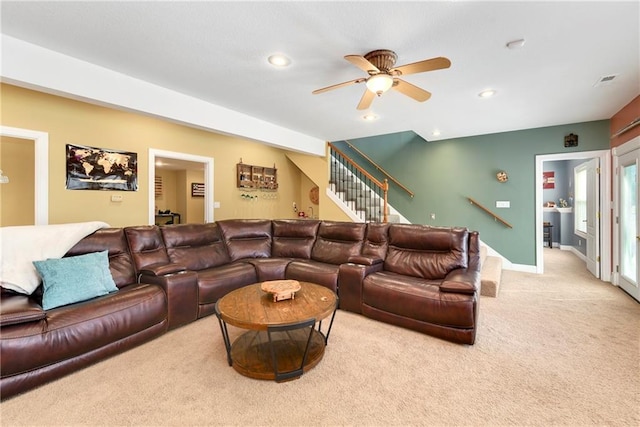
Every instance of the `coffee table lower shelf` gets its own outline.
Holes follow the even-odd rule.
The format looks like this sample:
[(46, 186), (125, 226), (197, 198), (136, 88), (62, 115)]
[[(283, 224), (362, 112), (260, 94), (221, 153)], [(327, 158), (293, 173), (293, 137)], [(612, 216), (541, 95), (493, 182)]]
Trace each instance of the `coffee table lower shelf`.
[[(271, 342), (267, 331), (257, 331), (251, 330), (238, 337), (231, 347), (231, 354), (232, 366), (236, 371), (245, 376), (256, 379), (283, 381), (298, 378), (304, 373), (316, 366), (324, 355), (326, 343), (324, 335), (313, 327), (271, 333)], [(305, 351), (307, 349), (306, 360), (302, 363)]]

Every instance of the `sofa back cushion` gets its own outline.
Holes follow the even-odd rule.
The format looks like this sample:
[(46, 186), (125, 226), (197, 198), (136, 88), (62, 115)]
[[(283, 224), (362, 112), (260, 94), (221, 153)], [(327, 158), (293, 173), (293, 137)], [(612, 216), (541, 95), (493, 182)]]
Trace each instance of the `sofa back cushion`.
[(389, 245), (384, 265), (385, 270), (400, 274), (427, 279), (442, 279), (451, 271), (458, 268), (466, 268), (468, 264), (468, 230), (464, 228), (455, 228), (433, 227), (421, 225), (399, 224), (391, 224), (388, 231)]
[(366, 223), (335, 222), (333, 221), (322, 221), (319, 226), (316, 240), (311, 253), (311, 259), (321, 262), (333, 264), (342, 264), (348, 262), (349, 257), (353, 256), (360, 255), (365, 234), (366, 228)]
[(107, 249), (108, 253), (109, 269), (117, 287), (120, 288), (130, 284), (136, 283), (136, 274), (132, 257), (129, 251), (126, 238), (122, 228), (106, 228), (98, 230), (82, 239), (66, 253), (65, 257), (75, 256), (92, 253), (101, 252)]
[(315, 220), (274, 220), (272, 223), (273, 236), (272, 247), (272, 257), (296, 258), (309, 259), (313, 248), (320, 222)]
[(174, 263), (185, 265), (187, 269), (196, 271), (219, 266), (231, 262), (220, 230), (217, 224), (213, 223), (206, 224), (183, 224), (161, 227), (161, 231), (170, 260)]
[(377, 257), (384, 260), (388, 249), (388, 230), (391, 223), (368, 223), (365, 240), (363, 244), (362, 255)]
[(271, 257), (272, 227), (270, 220), (226, 220), (218, 221), (217, 223), (221, 230), (231, 261), (247, 258), (267, 258)]
[(169, 263), (169, 258), (167, 254), (159, 227), (154, 225), (137, 226), (125, 227), (124, 229), (131, 253), (132, 258), (137, 272), (141, 271), (144, 267), (158, 263), (165, 264)]

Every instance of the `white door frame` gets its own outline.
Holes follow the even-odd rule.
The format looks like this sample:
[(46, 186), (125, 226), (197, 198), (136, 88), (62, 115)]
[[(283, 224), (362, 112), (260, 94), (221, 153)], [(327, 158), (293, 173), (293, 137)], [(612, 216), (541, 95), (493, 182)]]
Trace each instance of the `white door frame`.
[(149, 151), (149, 216), (149, 225), (155, 224), (155, 188), (153, 183), (155, 182), (155, 168), (156, 158), (167, 158), (195, 162), (204, 164), (204, 181), (205, 186), (204, 207), (204, 220), (208, 223), (214, 221), (214, 212), (213, 208), (214, 192), (214, 158), (184, 153), (161, 150), (150, 148)]
[(599, 158), (601, 171), (599, 175), (600, 189), (600, 200), (599, 204), (600, 218), (600, 229), (603, 236), (600, 240), (601, 266), (601, 280), (611, 282), (612, 261), (611, 252), (611, 226), (612, 211), (610, 202), (612, 183), (610, 167), (611, 163), (611, 154), (610, 150), (591, 151), (540, 155), (536, 155), (535, 176), (535, 217), (536, 263), (536, 273), (542, 274), (544, 270), (543, 249), (543, 201), (543, 162), (549, 161)]
[[(612, 152), (613, 158), (613, 169), (618, 175), (619, 171), (619, 157), (635, 150), (640, 150), (640, 136), (638, 136), (625, 143), (620, 146), (613, 148)], [(613, 246), (613, 265), (619, 265), (620, 261), (619, 244), (620, 246), (620, 227), (618, 223), (614, 221)], [(620, 203), (619, 196), (619, 178), (614, 179), (614, 193), (613, 197), (614, 209), (614, 217), (618, 218), (619, 214)], [(617, 286), (619, 286), (619, 272), (613, 272), (612, 283)]]
[(48, 133), (44, 132), (12, 127), (6, 126), (0, 126), (0, 135), (3, 136), (28, 140), (34, 142), (35, 154), (35, 163), (34, 184), (35, 196), (34, 207), (35, 205), (34, 219), (35, 225), (48, 225), (48, 199), (49, 177), (48, 167), (49, 163), (49, 148), (48, 150), (49, 140)]

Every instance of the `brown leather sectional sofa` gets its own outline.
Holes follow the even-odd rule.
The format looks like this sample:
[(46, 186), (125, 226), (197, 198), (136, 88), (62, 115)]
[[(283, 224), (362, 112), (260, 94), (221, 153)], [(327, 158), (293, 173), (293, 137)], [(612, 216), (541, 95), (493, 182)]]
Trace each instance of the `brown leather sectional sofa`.
[(28, 297), (3, 290), (0, 299), (0, 397), (4, 399), (70, 373), (109, 356), (136, 346), (175, 328), (214, 313), (215, 301), (232, 290), (256, 282), (280, 279), (293, 279), (318, 283), (338, 292), (340, 308), (458, 343), (474, 344), (477, 329), (480, 288), (480, 265), (478, 233), (462, 228), (440, 228), (419, 225), (339, 222), (312, 220), (224, 220), (212, 223), (101, 229), (83, 239), (66, 254), (72, 256), (108, 249), (110, 270), (119, 291), (98, 298), (45, 311), (41, 307), (41, 292)]

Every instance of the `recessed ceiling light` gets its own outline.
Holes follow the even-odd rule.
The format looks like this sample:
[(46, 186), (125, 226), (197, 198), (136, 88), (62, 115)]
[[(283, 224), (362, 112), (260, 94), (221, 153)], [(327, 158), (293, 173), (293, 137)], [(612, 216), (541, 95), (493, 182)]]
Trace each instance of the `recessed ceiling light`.
[(374, 121), (378, 119), (378, 116), (372, 113), (369, 113), (363, 116), (363, 118), (364, 120), (369, 121)]
[(282, 54), (274, 54), (268, 57), (268, 62), (273, 66), (281, 68), (290, 65), (291, 61), (288, 57)]
[(441, 134), (441, 132), (440, 131), (436, 129), (436, 131), (435, 129), (432, 133), (432, 136), (440, 136)]
[(507, 43), (506, 46), (509, 49), (513, 49), (511, 50), (518, 49), (524, 46), (525, 42), (525, 39), (517, 39), (519, 40), (514, 40)]
[(486, 89), (479, 93), (478, 96), (482, 98), (489, 98), (495, 95), (496, 91), (492, 89)]

